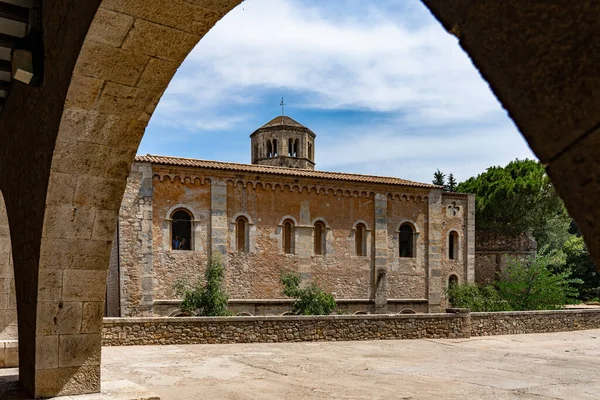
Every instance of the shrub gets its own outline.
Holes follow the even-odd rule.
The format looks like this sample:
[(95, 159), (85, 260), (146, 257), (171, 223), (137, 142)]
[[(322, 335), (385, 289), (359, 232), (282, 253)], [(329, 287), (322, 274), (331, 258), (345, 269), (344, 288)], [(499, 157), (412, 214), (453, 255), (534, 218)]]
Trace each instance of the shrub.
[(329, 315), (337, 305), (333, 296), (329, 293), (324, 292), (315, 282), (304, 288), (300, 288), (301, 278), (300, 274), (292, 272), (282, 273), (281, 281), (284, 286), (283, 294), (296, 299), (293, 305), (293, 313), (301, 315)]
[(222, 258), (219, 253), (214, 253), (209, 261), (205, 274), (204, 281), (200, 277), (197, 282), (193, 285), (186, 281), (179, 281), (174, 286), (174, 290), (177, 295), (182, 298), (181, 309), (184, 312), (194, 312), (198, 315), (207, 316), (228, 316), (230, 313), (227, 308), (228, 294), (223, 290), (224, 282), (224, 268)]
[(468, 308), (474, 312), (509, 311), (510, 307), (499, 295), (497, 291), (491, 286), (480, 287), (474, 283), (452, 284), (447, 290), (448, 299), (452, 306), (458, 308)]
[(579, 279), (570, 279), (571, 271), (567, 269), (557, 273), (552, 272), (556, 266), (564, 263), (563, 256), (556, 252), (552, 252), (542, 249), (537, 257), (531, 257), (524, 261), (511, 260), (503, 271), (497, 284), (499, 296), (510, 305), (511, 309), (516, 311), (529, 310), (547, 310), (563, 308), (567, 304), (577, 298), (579, 292), (572, 286), (583, 282)]

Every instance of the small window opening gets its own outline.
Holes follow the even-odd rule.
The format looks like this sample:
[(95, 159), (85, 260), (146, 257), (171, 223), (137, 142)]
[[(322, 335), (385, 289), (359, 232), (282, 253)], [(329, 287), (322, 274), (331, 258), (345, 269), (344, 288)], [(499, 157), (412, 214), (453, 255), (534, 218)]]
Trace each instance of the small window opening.
[(321, 221), (316, 221), (314, 228), (314, 255), (326, 255), (326, 229), (325, 224)]
[(293, 139), (288, 139), (288, 156), (291, 157), (293, 153)]
[(448, 258), (452, 260), (457, 260), (458, 258), (458, 233), (454, 231), (453, 231), (449, 233), (448, 248)]
[(309, 142), (308, 145), (308, 157), (310, 161), (313, 161), (313, 154), (312, 143)]
[(364, 224), (361, 223), (356, 226), (355, 237), (355, 250), (357, 256), (366, 256), (366, 228)]
[(258, 153), (258, 145), (256, 144), (254, 144), (253, 149), (253, 162), (256, 162), (258, 159), (259, 158)]
[(457, 276), (453, 274), (454, 275), (450, 275), (448, 281), (448, 286), (449, 288), (453, 287), (453, 286), (458, 284), (458, 278)]
[(283, 249), (285, 254), (293, 254), (294, 246), (294, 222), (288, 219), (284, 221), (283, 226)]
[(277, 141), (275, 138), (273, 141), (273, 157), (277, 157), (278, 155), (278, 146)]
[(399, 238), (399, 257), (406, 257), (410, 258), (414, 257), (413, 245), (414, 237), (413, 231), (412, 227), (408, 224), (404, 224), (400, 227)]
[(297, 138), (294, 142), (293, 149), (293, 157), (298, 157), (299, 141)]
[(246, 253), (249, 251), (248, 240), (248, 221), (245, 217), (241, 216), (236, 219), (236, 228), (237, 250), (238, 253)]
[(192, 219), (191, 214), (184, 210), (178, 210), (173, 213), (171, 218), (172, 248), (174, 250), (191, 250), (192, 224)]
[(266, 148), (267, 146), (267, 158), (271, 158), (273, 155), (272, 144), (270, 140), (268, 140), (267, 143)]

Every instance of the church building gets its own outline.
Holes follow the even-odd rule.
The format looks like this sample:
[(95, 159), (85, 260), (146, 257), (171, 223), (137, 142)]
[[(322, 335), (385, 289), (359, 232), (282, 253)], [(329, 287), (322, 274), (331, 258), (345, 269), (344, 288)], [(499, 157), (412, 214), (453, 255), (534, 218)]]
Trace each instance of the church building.
[(130, 174), (121, 209), (109, 273), (106, 312), (110, 316), (146, 316), (177, 315), (179, 309), (173, 286), (179, 280), (195, 281), (203, 275), (210, 255), (215, 252), (222, 253), (226, 272), (226, 289), (230, 298), (230, 308), (241, 315), (282, 314), (291, 310), (291, 300), (284, 297), (280, 281), (281, 271), (298, 271), (304, 282), (315, 281), (336, 298), (339, 313), (386, 313), (439, 312), (446, 306), (445, 289), (453, 282), (473, 282), (475, 271), (475, 200), (473, 195), (444, 192), (441, 187), (397, 178), (315, 170), (316, 133), (287, 116), (278, 116), (251, 134), (251, 164), (234, 163), (150, 155), (137, 157)]

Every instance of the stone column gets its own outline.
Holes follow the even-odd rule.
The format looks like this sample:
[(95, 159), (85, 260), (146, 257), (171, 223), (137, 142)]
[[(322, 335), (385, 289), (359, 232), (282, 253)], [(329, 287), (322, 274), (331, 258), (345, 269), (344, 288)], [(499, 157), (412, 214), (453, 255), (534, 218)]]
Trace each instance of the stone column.
[(219, 252), (223, 257), (223, 262), (226, 262), (227, 248), (227, 234), (228, 230), (227, 211), (227, 182), (222, 179), (211, 179), (211, 190), (210, 241), (209, 253)]
[(428, 245), (427, 261), (428, 279), (428, 312), (441, 312), (441, 303), (442, 293), (444, 286), (441, 274), (441, 264), (442, 256), (441, 252), (442, 228), (442, 190), (436, 189), (429, 192), (428, 215), (428, 235), (427, 239)]
[(375, 227), (374, 231), (375, 243), (375, 250), (372, 258), (373, 262), (375, 313), (387, 313), (387, 267), (389, 254), (388, 239), (388, 202), (387, 195), (383, 194), (375, 194)]
[(466, 262), (465, 281), (473, 283), (475, 282), (475, 195), (469, 193), (468, 198), (467, 211), (465, 215), (467, 219), (467, 226), (465, 238), (466, 242)]

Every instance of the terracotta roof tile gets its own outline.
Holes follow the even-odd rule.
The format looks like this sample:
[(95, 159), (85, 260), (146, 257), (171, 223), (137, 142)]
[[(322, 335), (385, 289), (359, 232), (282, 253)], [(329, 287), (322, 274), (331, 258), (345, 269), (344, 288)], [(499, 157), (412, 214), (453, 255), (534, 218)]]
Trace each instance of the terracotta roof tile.
[(299, 123), (293, 119), (287, 116), (277, 116), (267, 123), (260, 128), (259, 129), (270, 127), (279, 126), (290, 126), (306, 128), (305, 126)]
[(347, 181), (369, 183), (426, 188), (440, 188), (435, 185), (411, 181), (398, 178), (366, 175), (323, 171), (318, 171), (290, 168), (259, 165), (204, 160), (166, 156), (151, 155), (136, 156), (135, 161), (163, 165), (192, 167), (253, 173), (260, 173), (290, 176)]

